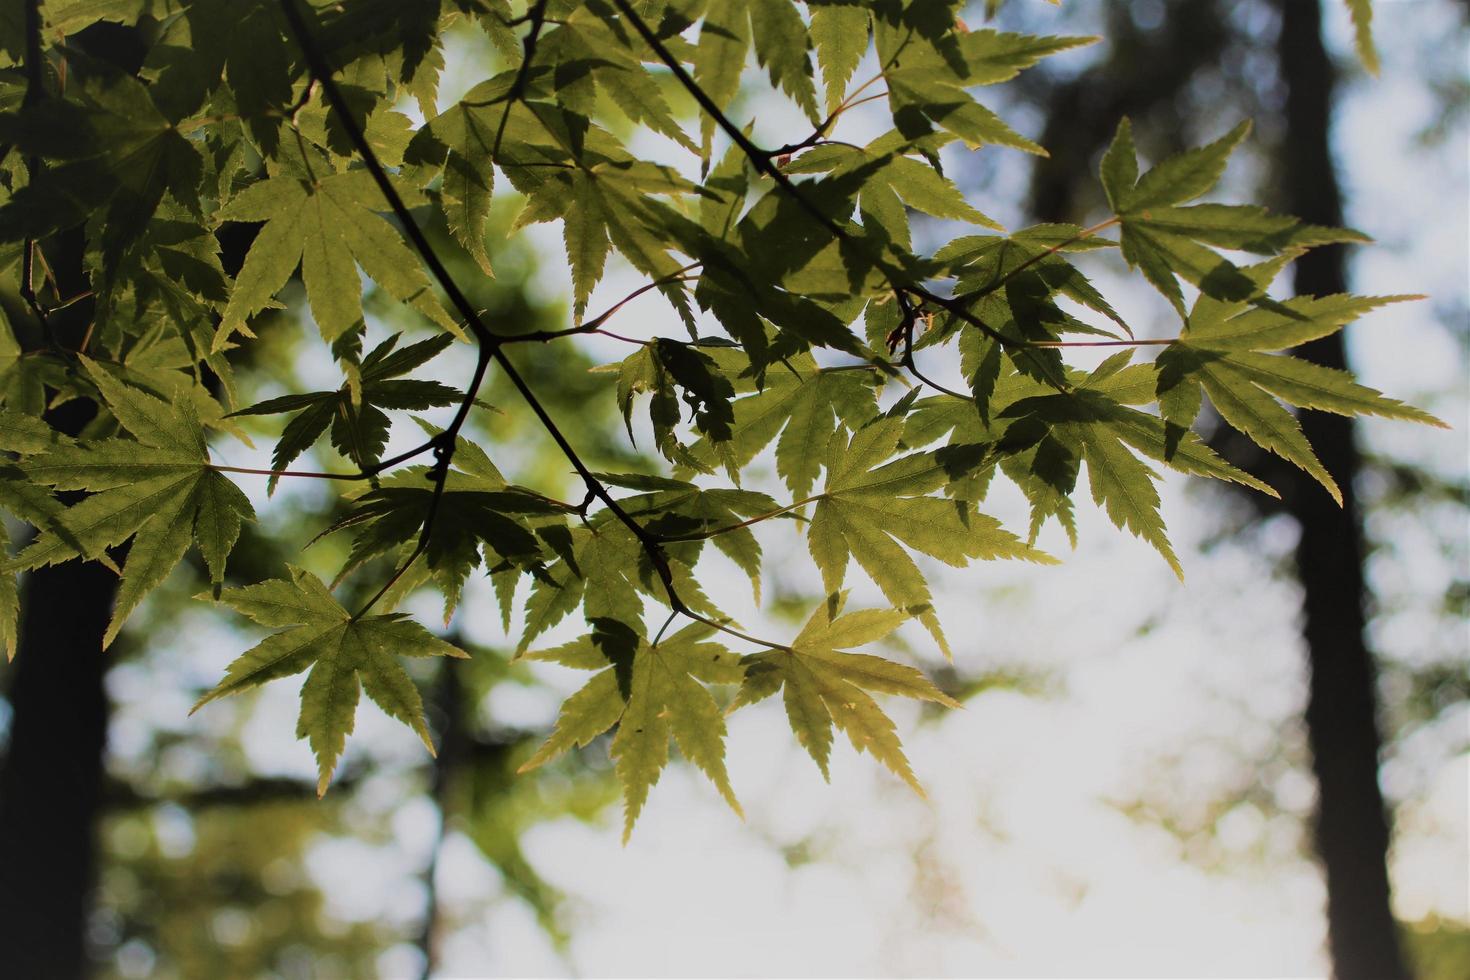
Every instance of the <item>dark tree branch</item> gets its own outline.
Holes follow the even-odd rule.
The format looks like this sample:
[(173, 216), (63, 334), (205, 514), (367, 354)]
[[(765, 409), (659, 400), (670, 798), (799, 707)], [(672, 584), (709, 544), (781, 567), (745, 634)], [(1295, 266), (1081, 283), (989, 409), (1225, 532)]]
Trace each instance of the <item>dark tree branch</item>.
[[(42, 52), (40, 0), (28, 0), (25, 9), (26, 54), (25, 61), (26, 88), (22, 100), (22, 110), (32, 110), (44, 99), (44, 86), (45, 64)], [(58, 353), (63, 351), (46, 311), (39, 301), (34, 287), (35, 255), (39, 244), (28, 234), (22, 244), (22, 259), (20, 295), (40, 325), (49, 347)], [(34, 183), (42, 167), (41, 155), (33, 153), (26, 157), (27, 182)]]
[(510, 114), (516, 102), (523, 98), (531, 67), (533, 63), (540, 35), (545, 23), (545, 16), (548, 0), (535, 0), (524, 17), (516, 19), (512, 24), (519, 24), (523, 19), (530, 21), (531, 27), (523, 43), (522, 61), (511, 86), (505, 96), (506, 106), (501, 116), (492, 148), (492, 157), (498, 157)]
[(757, 638), (691, 609), (678, 594), (671, 567), (659, 536), (636, 522), (591, 471), (502, 348), (513, 336), (493, 331), (462, 292), (406, 206), (360, 128), (356, 124), (324, 58), (316, 46), (294, 0), (281, 0), (282, 9), (313, 76), (340, 120), (358, 154), (421, 258), (479, 344), (478, 365), (451, 425), (425, 445), (436, 453), (431, 475), (435, 487), (417, 545), (384, 586), (353, 616), (360, 619), (426, 550), (445, 487), (458, 433), (463, 425), (491, 360), (495, 361), (582, 480), (589, 494), (602, 502), (617, 521), (631, 532), (657, 574), (672, 610), (729, 635), (773, 649), (788, 650), (787, 646)]
[[(590, 470), (501, 347), (506, 337), (490, 329), (454, 280), (399, 195), (378, 158), (354, 120), (324, 58), (315, 45), (294, 0), (281, 0), (281, 6), (311, 71), (340, 120), (359, 155), (430, 272), (479, 343), (477, 363), (465, 397), (449, 427), (435, 439), (434, 495), (415, 551), (395, 575), (395, 579), (426, 549), (439, 499), (443, 494), (457, 435), (465, 421), (492, 359), (496, 362), (589, 489), (634, 536), (644, 550), (661, 581), (671, 605), (683, 612), (689, 611), (675, 591), (672, 570), (657, 538), (632, 519), (598, 478)], [(356, 614), (363, 615), (373, 602)]]

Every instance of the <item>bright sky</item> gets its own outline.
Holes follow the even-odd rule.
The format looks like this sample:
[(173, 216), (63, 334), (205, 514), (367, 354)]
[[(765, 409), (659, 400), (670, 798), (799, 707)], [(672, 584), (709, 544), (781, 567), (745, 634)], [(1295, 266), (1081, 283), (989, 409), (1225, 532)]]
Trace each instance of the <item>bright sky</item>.
[[(915, 769), (930, 795), (923, 801), (844, 743), (835, 748), (829, 786), (793, 740), (778, 704), (765, 702), (730, 719), (730, 775), (748, 818), (742, 825), (702, 778), (677, 765), (664, 774), (626, 848), (616, 806), (594, 827), (568, 819), (537, 826), (523, 843), (534, 866), (569, 897), (570, 948), (560, 955), (466, 839), (451, 836), (440, 864), (441, 902), (462, 925), (445, 943), (442, 975), (809, 976), (1291, 976), (1323, 974), (1323, 884), (1299, 850), (1314, 788), (1292, 761), (1301, 757), (1298, 717), (1305, 693), (1294, 589), (1271, 574), (1292, 549), (1291, 527), (1268, 521), (1240, 540), (1202, 554), (1203, 543), (1222, 529), (1218, 497), (1169, 481), (1163, 507), (1189, 582), (1181, 586), (1154, 553), (1080, 502), (1080, 548), (1049, 534), (1041, 543), (1067, 559), (1058, 569), (996, 563), (937, 574), (937, 604), (964, 674), (1019, 671), (1038, 678), (1041, 697), (999, 689), (972, 699), (965, 710), (931, 717), (888, 699)], [(1439, 43), (1455, 18), (1448, 0), (1385, 5), (1377, 24), (1385, 62), (1381, 81), (1351, 83), (1337, 129), (1354, 224), (1381, 239), (1355, 263), (1358, 292), (1427, 292), (1464, 308), (1467, 262), (1466, 158), (1463, 129), (1437, 150), (1412, 144), (1434, 110), (1415, 76), (1419, 46)], [(1470, 918), (1465, 871), (1470, 764), (1444, 747), (1470, 730), (1464, 713), (1403, 751), (1385, 780), (1405, 802), (1393, 871), (1402, 915)], [(1456, 426), (1450, 434), (1402, 426), (1367, 426), (1369, 443), (1448, 473), (1466, 474), (1467, 376), (1461, 353), (1431, 322), (1434, 305), (1420, 304), (1351, 327), (1354, 358), (1368, 383), (1427, 405)], [(337, 841), (316, 849), (309, 870), (331, 890), (333, 915), (413, 922), (423, 899), (414, 880), (437, 820), (428, 804), (399, 806), (386, 799), (363, 804), (390, 817), (394, 849)], [(311, 772), (309, 752), (291, 736), (297, 690), (289, 682), (266, 689), (245, 734), (248, 755), (260, 771)], [(1205, 805), (1255, 782), (1279, 814), (1243, 802), (1221, 816), (1213, 840), (1186, 857), (1176, 837), (1119, 811), (1128, 800), (1152, 800), (1185, 821), (1204, 820)], [(1411, 580), (1436, 538), (1411, 522), (1378, 567), (1413, 609), (1427, 606), (1447, 570), (1433, 565), (1427, 584)], [(505, 723), (544, 723), (584, 676), (552, 665), (541, 670), (550, 690), (507, 690), (490, 708)], [(364, 706), (358, 736), (381, 757), (412, 757), (414, 736)], [(562, 290), (559, 228), (542, 226), (548, 292)], [(1015, 529), (1026, 526), (1020, 495), (999, 488), (986, 509)], [(1386, 654), (1407, 658), (1417, 638), (1413, 620), (1378, 635)], [(462, 628), (490, 643), (501, 637), (470, 591)], [(729, 576), (732, 611), (754, 628), (763, 622), (738, 577)], [(650, 331), (668, 316), (654, 299), (619, 316)], [(385, 976), (415, 972), (415, 951), (400, 947), (383, 957)], [(1350, 60), (1346, 16), (1330, 3), (1334, 45)], [(614, 277), (590, 304), (594, 311), (639, 283)], [(787, 584), (816, 591), (817, 577), (803, 567)], [(859, 586), (853, 604), (879, 604), (876, 592)], [(781, 534), (763, 536), (776, 565)], [(118, 751), (127, 752), (128, 716), (124, 709)], [(1037, 4), (1036, 21), (1065, 16)], [(209, 672), (196, 656), (183, 670)], [(922, 652), (924, 636), (904, 634)]]

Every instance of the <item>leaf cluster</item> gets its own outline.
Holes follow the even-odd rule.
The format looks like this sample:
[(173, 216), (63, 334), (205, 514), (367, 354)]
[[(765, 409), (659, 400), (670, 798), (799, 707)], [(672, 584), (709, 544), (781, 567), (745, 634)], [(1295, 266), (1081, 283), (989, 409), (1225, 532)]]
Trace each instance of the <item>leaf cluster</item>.
[[(475, 572), (488, 575), (500, 620), (523, 658), (593, 671), (527, 769), (609, 733), (630, 829), (676, 745), (738, 810), (724, 760), (727, 713), (780, 692), (794, 733), (825, 775), (836, 731), (918, 789), (879, 694), (955, 705), (914, 667), (855, 651), (915, 619), (950, 656), (929, 583), (934, 567), (1002, 558), (1054, 562), (1035, 542), (1052, 519), (1074, 539), (1079, 479), (1115, 525), (1145, 540), (1182, 576), (1159, 506), (1162, 469), (1274, 490), (1222, 459), (1192, 430), (1207, 400), (1224, 423), (1338, 491), (1297, 425), (1294, 408), (1438, 423), (1432, 417), (1290, 352), (1399, 297), (1282, 297), (1272, 286), (1287, 263), (1316, 246), (1364, 241), (1364, 235), (1209, 199), (1248, 126), (1144, 169), (1124, 119), (1099, 171), (1112, 212), (1097, 224), (1002, 228), (945, 169), (970, 153), (1046, 152), (992, 110), (988, 88), (1092, 40), (967, 28), (957, 0), (530, 0), (115, 0), (37, 5), (42, 32), (0, 17), (0, 277), (12, 295), (0, 333), (0, 507), (38, 529), (0, 578), (0, 639), (15, 650), (15, 573), (79, 557), (111, 564), (123, 577), (107, 641), (192, 547), (202, 556), (217, 601), (270, 630), (198, 704), (305, 671), (298, 731), (316, 754), (324, 791), (351, 731), (360, 691), (431, 743), (419, 694), (398, 659), (459, 654), (393, 607), (420, 587), (438, 590), (451, 617)], [(631, 344), (609, 396), (667, 465), (657, 473), (594, 472), (515, 351), (596, 332)], [(338, 513), (318, 531), (344, 539), (347, 554), (332, 586), (296, 567), (267, 582), (225, 588), (229, 556), (254, 509), (234, 478), (323, 478), (342, 491)], [(533, 332), (473, 304), (450, 268), (492, 277), (491, 205), (504, 200), (515, 214), (505, 231), (559, 225), (571, 310), (566, 329)], [(773, 531), (804, 539), (824, 596), (794, 639), (755, 636), (705, 589), (712, 553), (749, 577), (757, 602)], [(514, 389), (583, 486), (579, 503), (509, 478), (523, 452), (503, 438), (477, 396), (491, 374)], [(293, 316), (311, 324), (342, 375), (328, 390), (241, 400), (273, 377), (258, 331)], [(1169, 337), (1139, 339), (1086, 272), (1113, 263), (1155, 287), (1179, 324)], [(439, 97), (446, 36), (480, 31), (497, 53), (484, 78), (453, 102)], [(284, 416), (267, 470), (216, 463), (210, 440), (244, 437), (239, 418)], [(68, 40), (101, 21), (135, 31), (145, 51), (133, 67), (89, 57)], [(607, 324), (629, 300), (652, 290), (668, 305), (674, 336), (613, 334)], [(1017, 534), (984, 512), (996, 476), (1015, 483), (1030, 504), (1030, 525)], [(62, 296), (47, 259), (82, 241), (90, 289)], [(48, 408), (89, 399), (97, 417), (77, 439), (41, 421)], [(407, 450), (388, 456), (396, 413), (446, 410)], [(773, 133), (755, 98), (786, 101), (811, 132)], [(439, 380), (457, 339), (475, 347), (474, 369), (461, 387)], [(883, 597), (879, 609), (843, 610), (854, 564)], [(366, 342), (388, 316), (427, 326), (427, 340)], [(586, 311), (605, 283), (633, 274), (641, 287), (593, 318)], [(540, 651), (534, 641), (578, 612), (581, 637)], [(59, 333), (60, 313), (80, 301), (91, 315), (85, 332)], [(862, 146), (839, 137), (854, 113), (880, 125)], [(939, 248), (921, 247), (918, 224), (948, 233)], [(307, 453), (324, 453), (328, 471), (291, 469)], [(249, 242), (238, 259), (224, 262), (224, 240)], [(1367, 2), (1350, 5), (1366, 40)]]

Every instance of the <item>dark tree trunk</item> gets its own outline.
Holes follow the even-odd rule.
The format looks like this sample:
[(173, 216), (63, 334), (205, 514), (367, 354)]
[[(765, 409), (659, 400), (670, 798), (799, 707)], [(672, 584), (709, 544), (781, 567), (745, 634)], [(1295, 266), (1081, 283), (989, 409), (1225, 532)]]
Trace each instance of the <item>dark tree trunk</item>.
[(20, 644), (8, 695), (13, 711), (9, 746), (0, 775), (0, 976), (62, 980), (86, 975), (85, 920), (96, 867), (95, 819), (99, 809), (108, 709), (103, 683), (106, 660), (101, 645), (117, 583), (117, 575), (95, 562), (72, 561), (28, 574), (24, 587)]
[[(103, 682), (109, 661), (101, 646), (118, 583), (116, 574), (99, 563), (76, 560), (28, 573), (22, 581), (21, 630), (8, 696), (12, 711), (9, 744), (0, 768), (0, 977), (72, 978), (87, 975), (86, 924), (97, 861), (96, 820), (101, 804), (104, 755), (109, 708)], [(47, 413), (53, 427), (75, 436), (95, 413), (95, 404), (78, 399)], [(63, 338), (82, 326), (84, 315), (52, 324)]]
[[(23, 578), (18, 649), (7, 696), (12, 710), (9, 744), (0, 768), (0, 977), (66, 979), (87, 974), (85, 931), (97, 861), (96, 822), (101, 802), (104, 753), (109, 707), (102, 680), (109, 661), (101, 646), (119, 582), (115, 573), (98, 563), (75, 560), (29, 573)], [(47, 254), (63, 295), (73, 295), (87, 288), (81, 229), (61, 235)], [(62, 345), (73, 350), (90, 325), (93, 304), (84, 300), (50, 316), (47, 321)], [(97, 411), (93, 402), (78, 398), (47, 412), (47, 422), (60, 431), (75, 437)]]
[[(1344, 494), (1340, 508), (1323, 491), (1300, 478), (1285, 502), (1301, 528), (1296, 562), (1303, 591), (1303, 633), (1309, 653), (1310, 683), (1306, 722), (1318, 792), (1315, 843), (1327, 880), (1329, 943), (1338, 980), (1390, 980), (1407, 976), (1391, 911), (1386, 859), (1389, 843), (1389, 824), (1378, 780), (1380, 740), (1376, 714), (1375, 667), (1366, 643), (1364, 543), (1354, 484), (1361, 465), (1352, 419), (1310, 411), (1301, 417), (1304, 432)], [(1334, 70), (1321, 41), (1319, 0), (1280, 0), (1282, 23), (1279, 47), (1282, 77), (1287, 86), (1286, 131), (1279, 159), (1283, 208), (1314, 224), (1341, 225), (1342, 205), (1329, 145)], [(1345, 254), (1340, 246), (1311, 251), (1294, 266), (1297, 293), (1328, 294), (1346, 290)], [(1300, 352), (1312, 361), (1339, 369), (1347, 366), (1342, 336), (1338, 334), (1306, 345)]]
[[(8, 744), (0, 771), (0, 977), (66, 980), (88, 974), (86, 928), (97, 865), (97, 820), (101, 804), (109, 706), (103, 680), (109, 661), (101, 646), (119, 582), (115, 573), (98, 563), (75, 560), (26, 574), (22, 587), (18, 651), (7, 694), (12, 713)], [(51, 239), (45, 253), (59, 296), (76, 296), (89, 288), (83, 229), (75, 228)], [(140, 61), (135, 31), (104, 23), (73, 38), (90, 55), (108, 60), (131, 72)], [(64, 349), (75, 350), (92, 325), (93, 303), (84, 299), (46, 317), (50, 332)], [(51, 426), (74, 437), (96, 413), (94, 402), (76, 398), (46, 413)], [(38, 322), (25, 325), (39, 344), (42, 333)]]

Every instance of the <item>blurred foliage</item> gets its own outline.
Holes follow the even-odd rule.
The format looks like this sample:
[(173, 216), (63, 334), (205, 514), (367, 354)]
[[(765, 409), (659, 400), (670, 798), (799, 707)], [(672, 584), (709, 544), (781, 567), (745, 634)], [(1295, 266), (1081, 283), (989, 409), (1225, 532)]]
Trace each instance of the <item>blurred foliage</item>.
[(1470, 926), (1432, 916), (1415, 922), (1405, 924), (1402, 933), (1411, 962), (1412, 973), (1420, 980), (1461, 980), (1470, 975)]
[(322, 833), (340, 829), (335, 806), (320, 807), (305, 800), (208, 807), (191, 812), (173, 803), (110, 815), (101, 831), (109, 859), (103, 870), (91, 936), (103, 965), (102, 977), (235, 977), (276, 975), (286, 978), (378, 976), (374, 960), (386, 937), (378, 924), (337, 922), (324, 915), (325, 897), (304, 869), (308, 850)]

